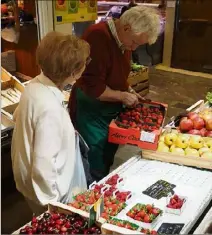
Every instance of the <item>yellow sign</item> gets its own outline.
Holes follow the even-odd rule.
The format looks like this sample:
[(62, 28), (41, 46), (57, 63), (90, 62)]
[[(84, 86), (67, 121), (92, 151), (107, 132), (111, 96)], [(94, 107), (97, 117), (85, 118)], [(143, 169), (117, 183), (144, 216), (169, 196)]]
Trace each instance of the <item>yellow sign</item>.
[(97, 0), (54, 0), (54, 7), (55, 23), (58, 24), (70, 23), (74, 22), (93, 21), (97, 19)]

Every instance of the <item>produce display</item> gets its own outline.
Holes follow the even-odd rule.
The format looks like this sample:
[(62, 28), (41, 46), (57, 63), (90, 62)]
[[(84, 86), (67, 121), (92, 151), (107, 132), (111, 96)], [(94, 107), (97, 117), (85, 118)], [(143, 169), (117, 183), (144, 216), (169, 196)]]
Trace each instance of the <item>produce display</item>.
[(25, 227), (20, 230), (20, 234), (59, 234), (63, 235), (68, 234), (101, 234), (101, 229), (95, 225), (94, 225), (89, 228), (88, 227), (88, 221), (79, 215), (74, 213), (69, 214), (69, 215), (57, 213), (44, 213), (41, 217), (37, 218), (38, 217), (33, 217), (30, 225), (25, 226)]
[(5, 107), (11, 105), (15, 103), (18, 103), (20, 101), (21, 93), (20, 91), (15, 88), (8, 88), (10, 89), (2, 90), (1, 93), (1, 103), (3, 109)]
[(189, 112), (187, 115), (187, 117), (183, 117), (180, 121), (179, 128), (180, 132), (185, 133), (196, 135), (199, 135), (203, 137), (212, 137), (212, 108), (207, 108), (200, 112), (201, 113)]
[(118, 117), (115, 122), (119, 127), (127, 129), (129, 128), (133, 128), (137, 130), (152, 131), (160, 129), (161, 126), (163, 122), (164, 116), (164, 111), (159, 108), (151, 105), (146, 107), (144, 104), (139, 104), (134, 108), (126, 108), (124, 112), (120, 113)]
[(146, 204), (148, 205), (137, 203), (131, 210), (127, 212), (127, 216), (128, 216), (133, 219), (139, 221), (146, 223), (152, 223), (161, 213), (162, 215), (162, 210), (161, 210), (158, 208), (154, 207), (154, 205), (152, 205)]
[(192, 135), (180, 133), (176, 130), (173, 130), (169, 133), (165, 133), (161, 135), (159, 140), (158, 147), (157, 151), (162, 152), (169, 152), (174, 153), (178, 155), (189, 156), (193, 156), (207, 158), (211, 158), (212, 160), (212, 138), (206, 137), (202, 137), (198, 135)]
[(105, 183), (105, 184), (114, 185), (115, 185), (119, 182), (123, 181), (123, 178), (120, 178), (118, 174), (116, 174), (114, 175), (108, 179)]
[(173, 195), (175, 196), (171, 197), (167, 206), (167, 208), (176, 209), (181, 209), (184, 203), (185, 203), (185, 199), (183, 199), (177, 195)]

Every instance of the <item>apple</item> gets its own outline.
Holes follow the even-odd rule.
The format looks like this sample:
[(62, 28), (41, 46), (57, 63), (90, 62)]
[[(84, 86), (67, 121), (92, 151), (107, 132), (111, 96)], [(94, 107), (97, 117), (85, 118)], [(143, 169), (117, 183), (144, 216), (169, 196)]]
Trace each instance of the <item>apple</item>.
[(188, 134), (197, 135), (201, 135), (201, 132), (198, 130), (193, 129), (189, 131)]
[(208, 137), (212, 137), (212, 131), (207, 131), (206, 136)]
[(193, 125), (194, 129), (198, 130), (202, 130), (200, 129), (204, 128), (205, 124), (204, 120), (202, 118), (198, 117), (193, 120)]
[(212, 152), (212, 139), (208, 140), (206, 141), (206, 145)]
[(204, 158), (211, 158), (212, 160), (212, 152), (210, 151), (206, 152), (204, 152), (201, 157)]
[(194, 112), (189, 112), (187, 116), (188, 116), (189, 119), (193, 120), (198, 117), (200, 116), (196, 113)]
[(162, 135), (161, 137), (160, 135), (159, 142), (164, 142), (165, 136), (166, 135)]
[(210, 151), (211, 150), (207, 147), (203, 147), (199, 149), (199, 151), (200, 155), (201, 155), (206, 152)]
[(183, 149), (181, 148), (179, 148), (174, 145), (172, 145), (170, 149), (170, 152), (174, 153), (178, 155), (185, 155), (185, 153)]
[(169, 152), (169, 148), (165, 143), (161, 142), (159, 142), (157, 151), (162, 152)]
[(173, 143), (174, 145), (175, 140), (176, 142), (177, 136), (177, 135), (173, 133), (168, 133), (167, 135), (166, 133), (164, 140), (165, 144), (169, 145), (170, 147)]
[(184, 134), (179, 134), (175, 142), (176, 147), (181, 148), (187, 148), (189, 143), (189, 136), (188, 136)]
[(206, 121), (206, 128), (208, 131), (212, 131), (212, 119), (210, 119)]
[(200, 131), (201, 136), (204, 137), (206, 136), (207, 132), (206, 128), (202, 128)]
[(191, 120), (186, 117), (185, 117), (181, 119), (179, 127), (182, 132), (187, 132), (191, 130), (192, 130), (194, 125), (192, 120)]
[(189, 147), (185, 149), (185, 154), (191, 156), (195, 156), (199, 157), (199, 153), (197, 149), (193, 149)]
[(199, 149), (203, 147), (204, 145), (204, 141), (202, 137), (197, 135), (194, 135), (190, 137), (190, 147), (195, 149)]

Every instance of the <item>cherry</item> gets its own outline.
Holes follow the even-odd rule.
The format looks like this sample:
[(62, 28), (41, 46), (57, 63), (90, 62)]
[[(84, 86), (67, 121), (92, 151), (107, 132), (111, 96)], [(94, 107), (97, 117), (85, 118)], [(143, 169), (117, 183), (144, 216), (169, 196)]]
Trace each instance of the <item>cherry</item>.
[(56, 220), (60, 218), (60, 215), (56, 213), (55, 213), (53, 214), (52, 215), (52, 219)]
[(57, 224), (56, 225), (55, 227), (59, 230), (61, 229), (61, 225)]
[(37, 228), (35, 226), (32, 230), (32, 233), (35, 234), (37, 233)]
[(33, 217), (31, 223), (32, 224), (33, 223), (37, 223), (37, 218), (35, 217)]
[(40, 223), (37, 228), (37, 231), (40, 232), (42, 231), (42, 225)]
[(50, 223), (51, 226), (55, 226), (56, 223), (55, 220), (51, 220)]
[(56, 219), (56, 224), (62, 225), (63, 224), (63, 220), (59, 219), (57, 221)]
[(51, 214), (46, 212), (47, 213), (44, 213), (43, 217), (46, 218), (50, 218), (51, 216)]
[(54, 227), (48, 227), (47, 232), (48, 234), (52, 234), (54, 229), (52, 228)]
[(70, 228), (71, 227), (71, 223), (68, 221), (67, 221), (64, 226), (67, 228)]
[(60, 234), (60, 230), (59, 230), (56, 228), (54, 228), (52, 232), (54, 233), (52, 234)]
[(64, 226), (63, 225), (60, 229), (60, 231), (65, 232), (67, 231), (67, 228)]

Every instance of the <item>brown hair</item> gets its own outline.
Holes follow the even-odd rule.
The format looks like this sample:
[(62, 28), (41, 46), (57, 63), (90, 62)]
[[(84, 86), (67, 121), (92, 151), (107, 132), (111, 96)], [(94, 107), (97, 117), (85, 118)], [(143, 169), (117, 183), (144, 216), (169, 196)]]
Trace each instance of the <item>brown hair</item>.
[(41, 41), (38, 47), (36, 52), (37, 62), (45, 76), (52, 80), (55, 84), (63, 82), (66, 79), (71, 76), (76, 72), (81, 70), (83, 68), (90, 53), (90, 47), (88, 43), (72, 35), (65, 35), (61, 33), (53, 31), (47, 34)]

